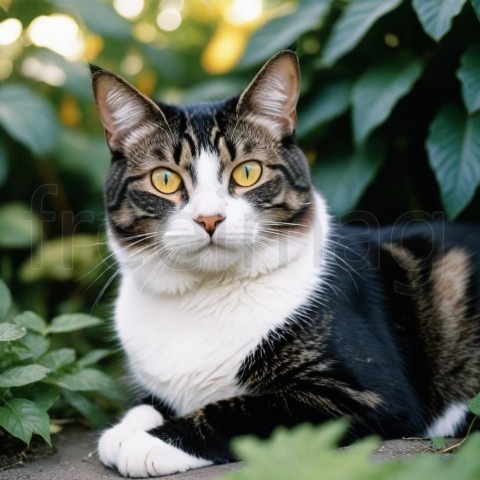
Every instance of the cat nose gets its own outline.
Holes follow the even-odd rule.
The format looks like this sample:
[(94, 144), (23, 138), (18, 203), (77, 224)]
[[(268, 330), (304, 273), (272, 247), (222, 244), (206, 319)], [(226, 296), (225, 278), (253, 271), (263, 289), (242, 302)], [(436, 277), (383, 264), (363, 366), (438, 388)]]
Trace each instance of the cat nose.
[(225, 218), (224, 216), (217, 214), (218, 215), (206, 216), (198, 216), (195, 220), (195, 222), (201, 225), (209, 235), (211, 237), (215, 231), (218, 224), (222, 222)]

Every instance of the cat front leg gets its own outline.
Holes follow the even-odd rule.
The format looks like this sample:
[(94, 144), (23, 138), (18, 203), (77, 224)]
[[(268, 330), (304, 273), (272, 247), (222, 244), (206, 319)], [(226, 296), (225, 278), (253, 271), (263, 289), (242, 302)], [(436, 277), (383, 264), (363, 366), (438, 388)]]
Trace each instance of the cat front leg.
[(100, 460), (108, 467), (116, 467), (118, 460), (120, 449), (125, 441), (137, 432), (143, 432), (160, 426), (165, 422), (163, 417), (152, 405), (139, 405), (129, 410), (118, 424), (107, 430), (101, 435), (98, 446), (98, 452)]
[(210, 404), (185, 416), (166, 420), (163, 424), (148, 431), (137, 431), (121, 442), (117, 452), (116, 460), (112, 463), (122, 475), (134, 478), (141, 477), (168, 475), (214, 464), (225, 463), (234, 459), (229, 445), (231, 439), (239, 435), (254, 434), (263, 437), (268, 436), (276, 426), (283, 425), (290, 426), (303, 421), (318, 422), (329, 417), (326, 413), (283, 395), (267, 395), (265, 396), (240, 396)]

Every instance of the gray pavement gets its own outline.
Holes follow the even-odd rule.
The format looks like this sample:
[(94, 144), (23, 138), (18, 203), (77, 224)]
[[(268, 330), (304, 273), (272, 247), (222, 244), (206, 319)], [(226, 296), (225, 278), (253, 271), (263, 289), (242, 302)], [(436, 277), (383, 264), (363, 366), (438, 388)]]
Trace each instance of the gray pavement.
[[(97, 438), (96, 433), (75, 428), (69, 428), (53, 437), (53, 441), (56, 452), (43, 458), (27, 462), (22, 465), (0, 472), (0, 480), (92, 480), (117, 479), (121, 478), (118, 474), (104, 467), (99, 461), (95, 453)], [(382, 443), (372, 458), (379, 461), (389, 459), (409, 456), (416, 453), (432, 451), (431, 443), (427, 441), (415, 440), (390, 440)], [(169, 476), (167, 480), (212, 480), (219, 479), (225, 473), (241, 468), (241, 463), (233, 463), (233, 464), (209, 467)], [(453, 440), (447, 443), (452, 444)]]

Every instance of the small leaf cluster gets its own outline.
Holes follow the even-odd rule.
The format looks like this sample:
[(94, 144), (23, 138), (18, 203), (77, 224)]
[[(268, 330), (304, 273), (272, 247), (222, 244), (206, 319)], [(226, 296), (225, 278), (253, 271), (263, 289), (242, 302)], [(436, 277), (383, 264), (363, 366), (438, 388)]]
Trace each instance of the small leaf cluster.
[[(405, 480), (409, 479), (436, 480), (477, 480), (480, 476), (480, 431), (472, 434), (447, 462), (445, 457), (439, 454), (427, 453), (412, 456), (407, 460), (392, 460), (374, 463), (370, 458), (379, 445), (379, 440), (373, 437), (358, 441), (346, 449), (338, 449), (336, 446), (349, 427), (344, 420), (337, 420), (318, 427), (304, 424), (290, 430), (278, 428), (270, 440), (260, 440), (248, 436), (235, 441), (234, 449), (241, 460), (246, 461), (246, 466), (240, 470), (224, 476), (225, 480), (288, 480), (292, 479), (301, 480), (327, 479), (332, 480)], [(480, 395), (469, 403), (470, 408), (475, 407), (480, 414)], [(435, 444), (441, 443), (437, 439)]]
[[(327, 198), (334, 214), (342, 214), (359, 206), (377, 213), (386, 207), (386, 219), (393, 222), (396, 213), (421, 209), (432, 212), (442, 207), (450, 219), (456, 218), (470, 207), (475, 209), (473, 200), (480, 184), (480, 5), (477, 0), (300, 0), (294, 12), (271, 20), (253, 34), (238, 69), (255, 67), (275, 52), (299, 39), (298, 48), (301, 59), (304, 89), (299, 104), (297, 134), (303, 146), (310, 150), (314, 181)], [(371, 199), (361, 202), (368, 189)]]
[(0, 437), (3, 430), (29, 444), (33, 434), (40, 435), (50, 446), (50, 422), (49, 411), (62, 403), (72, 407), (94, 425), (99, 426), (107, 422), (106, 413), (94, 400), (94, 396), (100, 395), (116, 402), (121, 402), (123, 397), (119, 388), (110, 376), (94, 367), (97, 362), (111, 353), (107, 350), (93, 350), (78, 359), (74, 348), (53, 348), (52, 344), (55, 336), (97, 326), (102, 323), (100, 319), (84, 314), (66, 314), (57, 316), (49, 323), (33, 312), (26, 311), (10, 318), (8, 314), (12, 303), (11, 294), (4, 282), (0, 280)]

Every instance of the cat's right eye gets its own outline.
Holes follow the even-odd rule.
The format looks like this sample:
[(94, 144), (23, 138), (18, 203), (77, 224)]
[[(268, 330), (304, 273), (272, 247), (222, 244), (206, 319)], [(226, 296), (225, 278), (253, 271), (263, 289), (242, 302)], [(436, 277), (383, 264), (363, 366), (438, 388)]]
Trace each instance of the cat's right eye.
[(151, 175), (151, 181), (153, 186), (160, 192), (166, 194), (172, 194), (178, 191), (181, 187), (183, 182), (181, 176), (175, 172), (167, 168), (162, 167), (154, 170)]

